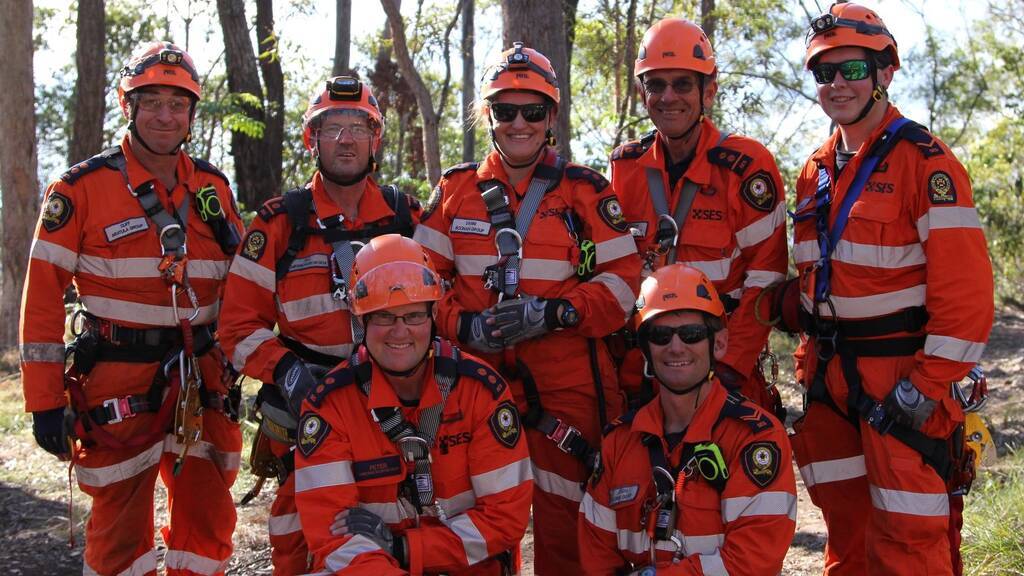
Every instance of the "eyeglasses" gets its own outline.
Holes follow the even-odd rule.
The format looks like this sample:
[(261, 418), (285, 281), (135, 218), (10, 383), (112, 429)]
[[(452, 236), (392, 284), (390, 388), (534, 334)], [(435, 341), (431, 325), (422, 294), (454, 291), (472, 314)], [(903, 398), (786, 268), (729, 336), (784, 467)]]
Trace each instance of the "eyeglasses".
[(524, 120), (529, 123), (535, 123), (543, 121), (547, 117), (550, 106), (546, 103), (537, 103), (520, 105), (508, 103), (492, 103), (490, 106), (491, 114), (494, 120), (505, 123), (509, 123), (514, 121), (517, 115), (521, 113)]
[(337, 140), (346, 131), (355, 141), (360, 142), (369, 141), (375, 133), (369, 126), (362, 125), (342, 126), (332, 125), (319, 129), (319, 136), (331, 140)]
[(821, 63), (817, 64), (811, 69), (816, 82), (819, 84), (828, 84), (834, 81), (837, 71), (841, 74), (844, 79), (848, 81), (856, 81), (863, 80), (869, 77), (871, 65), (866, 59), (856, 59), (854, 60), (848, 60), (837, 64), (833, 63)]
[(707, 339), (709, 336), (709, 329), (707, 325), (703, 324), (687, 324), (675, 327), (657, 325), (659, 326), (651, 326), (646, 337), (650, 343), (661, 346), (668, 345), (671, 341), (674, 334), (679, 336), (680, 340), (684, 343), (689, 344), (695, 344)]
[(396, 323), (397, 319), (401, 318), (404, 324), (408, 326), (415, 326), (424, 324), (430, 318), (430, 314), (425, 311), (409, 312), (403, 315), (396, 315), (386, 312), (374, 313), (369, 315), (368, 322), (370, 325), (383, 327), (392, 326)]
[(189, 97), (180, 97), (164, 98), (154, 95), (141, 94), (137, 97), (136, 102), (139, 109), (148, 112), (158, 112), (166, 108), (173, 114), (181, 114), (191, 110), (192, 101)]
[(663, 79), (657, 78), (650, 79), (644, 82), (643, 86), (646, 93), (656, 95), (663, 94), (670, 85), (674, 92), (681, 95), (692, 92), (697, 83), (692, 77), (680, 77), (675, 79), (670, 83)]

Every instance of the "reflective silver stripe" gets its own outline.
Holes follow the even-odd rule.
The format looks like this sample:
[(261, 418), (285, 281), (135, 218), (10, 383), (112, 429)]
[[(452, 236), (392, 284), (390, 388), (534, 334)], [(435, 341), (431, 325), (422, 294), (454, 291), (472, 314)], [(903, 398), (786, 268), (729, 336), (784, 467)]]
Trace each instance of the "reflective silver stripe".
[(276, 281), (275, 272), (255, 262), (243, 257), (236, 257), (233, 262), (230, 269), (230, 273), (250, 281), (264, 289), (270, 292), (276, 292)]
[(764, 288), (771, 285), (785, 280), (786, 274), (770, 271), (748, 269), (746, 273), (746, 277), (743, 284), (745, 288)]
[(923, 243), (928, 239), (930, 232), (934, 230), (956, 228), (978, 229), (982, 228), (976, 207), (953, 207), (932, 207), (918, 219), (917, 224), (918, 235)]
[[(924, 305), (926, 288), (923, 283), (912, 287), (896, 291), (860, 297), (845, 297), (832, 295), (831, 299), (838, 317), (847, 319), (856, 318), (866, 318), (885, 315), (899, 311), (905, 308)], [(801, 300), (805, 310), (812, 311), (812, 306), (810, 296), (801, 293)], [(827, 303), (819, 304), (819, 312), (825, 317), (831, 317), (831, 310)]]
[(615, 533), (617, 529), (616, 515), (614, 510), (605, 506), (594, 500), (590, 493), (586, 492), (583, 497), (580, 506), (580, 511), (584, 516), (587, 522), (596, 527), (605, 531)]
[[(112, 279), (141, 278), (159, 278), (161, 275), (158, 268), (162, 258), (139, 257), (114, 259), (82, 254), (79, 258), (78, 271)], [(226, 276), (229, 265), (229, 260), (194, 260), (190, 259), (187, 263), (187, 270), (189, 278), (200, 278), (220, 280)]]
[(728, 576), (729, 574), (724, 565), (723, 559), (718, 551), (710, 554), (700, 554), (699, 559), (703, 576)]
[(714, 554), (724, 543), (725, 539), (724, 534), (718, 534), (694, 536), (687, 535), (683, 535), (682, 538), (685, 555), (700, 554)]
[(583, 498), (583, 492), (580, 487), (580, 482), (565, 478), (553, 472), (547, 471), (540, 468), (535, 463), (531, 462), (533, 472), (535, 487), (546, 493), (554, 495), (576, 502), (581, 502)]
[(851, 457), (824, 461), (813, 462), (798, 469), (807, 488), (820, 484), (849, 480), (867, 475), (863, 454)]
[(351, 467), (351, 461), (340, 461), (301, 467), (295, 470), (296, 479), (295, 484), (296, 493), (327, 487), (354, 484), (354, 479)]
[(786, 210), (785, 202), (780, 202), (770, 213), (736, 232), (735, 237), (738, 245), (741, 250), (757, 244), (765, 240), (771, 236), (777, 228), (785, 225)]
[(301, 532), (301, 523), (298, 513), (292, 513), (288, 514), (268, 517), (268, 530), (270, 536), (281, 536), (298, 532)]
[[(143, 576), (148, 573), (155, 572), (157, 568), (157, 556), (155, 550), (151, 549), (135, 559), (129, 567), (117, 574), (117, 576)], [(100, 574), (83, 561), (83, 576), (100, 576)]]
[[(91, 313), (102, 318), (115, 321), (133, 322), (155, 326), (178, 326), (178, 321), (174, 316), (172, 307), (138, 303), (92, 295), (82, 295), (81, 300), (87, 310)], [(193, 326), (208, 324), (216, 320), (219, 310), (219, 301), (207, 306), (201, 306), (197, 318), (192, 322)], [(187, 305), (188, 299), (182, 295), (179, 313), (182, 317), (188, 317), (192, 314), (194, 309)]]
[(873, 505), (877, 509), (890, 512), (932, 517), (949, 516), (948, 494), (921, 493), (882, 488), (874, 485), (870, 485), (870, 492)]
[(333, 345), (319, 345), (307, 343), (303, 344), (310, 349), (320, 353), (343, 358), (346, 358), (351, 355), (353, 347), (353, 343), (348, 343)]
[(591, 279), (591, 282), (600, 283), (607, 287), (615, 298), (623, 312), (628, 316), (636, 302), (636, 295), (625, 281), (621, 277), (616, 274), (604, 272)]
[(104, 487), (136, 476), (146, 471), (159, 463), (163, 450), (164, 441), (159, 441), (144, 451), (130, 458), (114, 464), (101, 467), (91, 468), (76, 464), (75, 471), (80, 484), (93, 487)]
[(169, 569), (186, 570), (206, 576), (221, 572), (227, 567), (230, 558), (221, 561), (205, 557), (188, 551), (174, 550), (168, 550), (165, 555), (164, 560), (165, 568)]
[(329, 294), (320, 294), (288, 302), (281, 303), (280, 307), (286, 319), (290, 322), (296, 322), (308, 318), (343, 310), (349, 310), (347, 305), (342, 299), (335, 299)]
[(743, 291), (743, 287), (736, 289), (729, 292), (725, 293), (725, 295), (737, 300), (741, 299)]
[(985, 342), (976, 342), (943, 335), (929, 334), (926, 338), (924, 346), (924, 354), (940, 357), (959, 362), (976, 363), (981, 359), (986, 346)]
[(516, 487), (533, 478), (530, 459), (524, 458), (493, 470), (471, 476), (473, 491), (477, 497), (484, 497)]
[(820, 254), (820, 248), (816, 240), (805, 240), (794, 244), (793, 251), (793, 256), (795, 264), (800, 264), (818, 261)]
[(730, 257), (716, 260), (704, 261), (687, 261), (682, 263), (698, 269), (705, 273), (710, 281), (715, 282), (720, 282), (726, 280), (731, 270), (731, 264), (740, 254), (738, 247)]
[(384, 503), (378, 502), (369, 503), (365, 502), (359, 502), (358, 507), (369, 511), (380, 517), (386, 524), (397, 524), (411, 516), (405, 513), (404, 509), (398, 501)]
[(497, 255), (455, 255), (454, 262), (457, 272), (461, 276), (482, 276), (486, 268), (497, 263), (498, 259)]
[(560, 260), (533, 258), (523, 258), (521, 261), (520, 280), (540, 280), (560, 282), (573, 277), (576, 275), (576, 269), (571, 263), (564, 260)]
[[(212, 443), (205, 441), (199, 441), (190, 447), (186, 458), (199, 458), (211, 461), (216, 465), (218, 469), (225, 471), (238, 470), (240, 466), (241, 456), (240, 452), (232, 452), (222, 451), (216, 448)], [(164, 444), (164, 452), (180, 454), (183, 446), (177, 442), (176, 438), (173, 434), (169, 434), (165, 437)]]
[(901, 246), (890, 246), (856, 243), (844, 240), (840, 240), (833, 253), (832, 260), (857, 265), (890, 269), (894, 269), (925, 264), (926, 259), (922, 245), (917, 243)]
[(235, 368), (240, 370), (244, 367), (252, 353), (263, 343), (277, 337), (273, 331), (265, 328), (259, 328), (250, 334), (236, 345), (231, 361)]
[(450, 237), (445, 234), (427, 226), (416, 226), (413, 239), (425, 247), (435, 252), (448, 260), (453, 260), (454, 254), (452, 243)]
[(596, 265), (600, 265), (629, 255), (637, 252), (636, 244), (631, 236), (620, 236), (601, 242), (595, 244), (596, 254)]
[(62, 343), (24, 343), (19, 346), (20, 358), (21, 362), (46, 362), (63, 364), (65, 360), (65, 345)]
[(648, 535), (645, 531), (633, 531), (626, 529), (618, 529), (616, 533), (617, 546), (619, 550), (631, 552), (637, 554), (642, 554), (648, 552), (650, 548), (650, 539)]
[(795, 521), (796, 513), (797, 499), (795, 495), (787, 492), (771, 491), (769, 492), (761, 492), (749, 497), (736, 497), (722, 499), (721, 505), (723, 522), (728, 523), (741, 517), (773, 515), (771, 516), (785, 515)]
[(78, 263), (79, 255), (73, 251), (61, 245), (36, 238), (33, 242), (30, 251), (30, 258), (48, 262), (69, 272), (75, 272)]
[(465, 514), (461, 514), (446, 522), (447, 527), (459, 537), (462, 542), (468, 565), (473, 565), (482, 561), (488, 558), (487, 543), (479, 530), (475, 525), (469, 515)]
[(455, 495), (450, 498), (436, 498), (437, 503), (444, 512), (447, 517), (453, 517), (466, 511), (474, 507), (476, 503), (476, 496), (473, 490), (466, 490)]
[(382, 550), (380, 546), (365, 536), (359, 535), (355, 535), (328, 555), (325, 559), (325, 567), (332, 572), (337, 572), (347, 567), (355, 557), (361, 554), (378, 551)]

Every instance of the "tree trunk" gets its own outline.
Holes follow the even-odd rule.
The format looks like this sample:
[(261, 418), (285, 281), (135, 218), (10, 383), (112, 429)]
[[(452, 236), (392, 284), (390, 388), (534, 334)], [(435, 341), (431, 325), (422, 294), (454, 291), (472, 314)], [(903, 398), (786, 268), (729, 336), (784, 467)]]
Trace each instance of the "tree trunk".
[(462, 112), (463, 134), (463, 149), (462, 158), (463, 162), (473, 161), (475, 157), (475, 130), (473, 124), (473, 107), (475, 99), (475, 66), (474, 57), (475, 39), (474, 16), (474, 0), (463, 0), (461, 17), (462, 23), (461, 50), (463, 66), (462, 71)]
[(0, 255), (0, 346), (7, 347), (16, 345), (20, 314), (20, 305), (31, 240), (40, 202), (37, 169), (34, 104), (33, 57), (33, 6), (31, 0), (6, 0), (0, 9), (0, 45), (6, 58), (4, 86), (0, 91), (0, 129), (0, 187), (2, 191), (2, 243)]
[(105, 13), (104, 0), (79, 0), (78, 7), (76, 60), (77, 74), (73, 115), (73, 127), (69, 150), (68, 165), (72, 165), (88, 158), (102, 150), (103, 142), (103, 127), (105, 111), (104, 101), (106, 89), (105, 64)]
[(336, 0), (336, 37), (335, 52), (332, 75), (336, 76), (350, 74), (351, 13), (352, 9), (352, 0)]
[(701, 26), (713, 47), (714, 45), (714, 37), (716, 29), (717, 18), (714, 13), (715, 7), (715, 0), (701, 0)]
[[(248, 94), (256, 98), (260, 105), (240, 103), (240, 107), (247, 117), (260, 123), (264, 122), (263, 95), (244, 8), (244, 0), (217, 0), (217, 8), (225, 45), (225, 67), (227, 72), (229, 92), (234, 95)], [(252, 138), (239, 131), (232, 131), (231, 150), (235, 166), (235, 187), (238, 198), (248, 210), (255, 209), (261, 203), (279, 192), (273, 185), (263, 143), (260, 138)]]
[(265, 116), (266, 120), (263, 143), (266, 148), (266, 159), (271, 179), (271, 185), (275, 195), (281, 191), (282, 175), (285, 104), (283, 72), (280, 59), (278, 38), (274, 31), (273, 0), (257, 0), (257, 37), (259, 44), (259, 64), (266, 89), (266, 97)]
[(569, 22), (574, 23), (576, 0), (564, 0), (562, 10), (552, 9), (553, 3), (549, 0), (501, 0), (503, 23), (503, 48), (510, 48), (513, 42), (522, 41), (525, 45), (541, 52), (550, 60), (558, 78), (560, 93), (560, 103), (555, 133), (559, 153), (566, 159), (571, 159), (570, 141), (571, 137), (571, 101), (569, 57), (568, 50), (572, 42), (571, 36), (567, 34), (566, 9), (571, 6), (572, 13)]
[(439, 116), (434, 107), (431, 95), (418, 72), (415, 68), (408, 49), (403, 20), (396, 0), (380, 0), (388, 19), (393, 37), (394, 52), (402, 75), (410, 86), (415, 96), (422, 120), (424, 159), (431, 188), (437, 183), (441, 174), (438, 130)]

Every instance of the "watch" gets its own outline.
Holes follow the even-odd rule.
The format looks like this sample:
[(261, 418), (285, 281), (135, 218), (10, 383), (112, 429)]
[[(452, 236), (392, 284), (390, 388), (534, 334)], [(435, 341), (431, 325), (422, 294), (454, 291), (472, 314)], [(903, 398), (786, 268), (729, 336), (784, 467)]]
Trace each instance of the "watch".
[(567, 300), (562, 301), (563, 310), (559, 318), (559, 324), (564, 328), (571, 328), (576, 326), (579, 322), (579, 314), (575, 307)]

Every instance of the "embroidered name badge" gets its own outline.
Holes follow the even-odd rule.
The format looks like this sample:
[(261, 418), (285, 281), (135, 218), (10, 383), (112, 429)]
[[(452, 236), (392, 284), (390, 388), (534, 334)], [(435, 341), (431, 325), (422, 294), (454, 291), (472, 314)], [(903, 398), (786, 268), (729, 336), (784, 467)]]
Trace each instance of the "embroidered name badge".
[(399, 455), (394, 455), (385, 457), (369, 460), (359, 461), (353, 462), (353, 477), (358, 482), (402, 474), (402, 467)]
[(450, 230), (452, 232), (486, 236), (490, 233), (491, 223), (484, 221), (460, 218), (455, 218), (452, 223)]
[(330, 425), (315, 413), (307, 413), (302, 418), (299, 424), (299, 430), (297, 442), (297, 447), (304, 456), (309, 457), (327, 436), (331, 429)]
[(113, 224), (104, 228), (105, 235), (108, 242), (112, 242), (133, 234), (149, 229), (149, 225), (147, 219), (143, 217), (137, 217)]
[(620, 486), (609, 489), (609, 506), (614, 506), (632, 501), (636, 498), (638, 491), (638, 485), (634, 485)]

